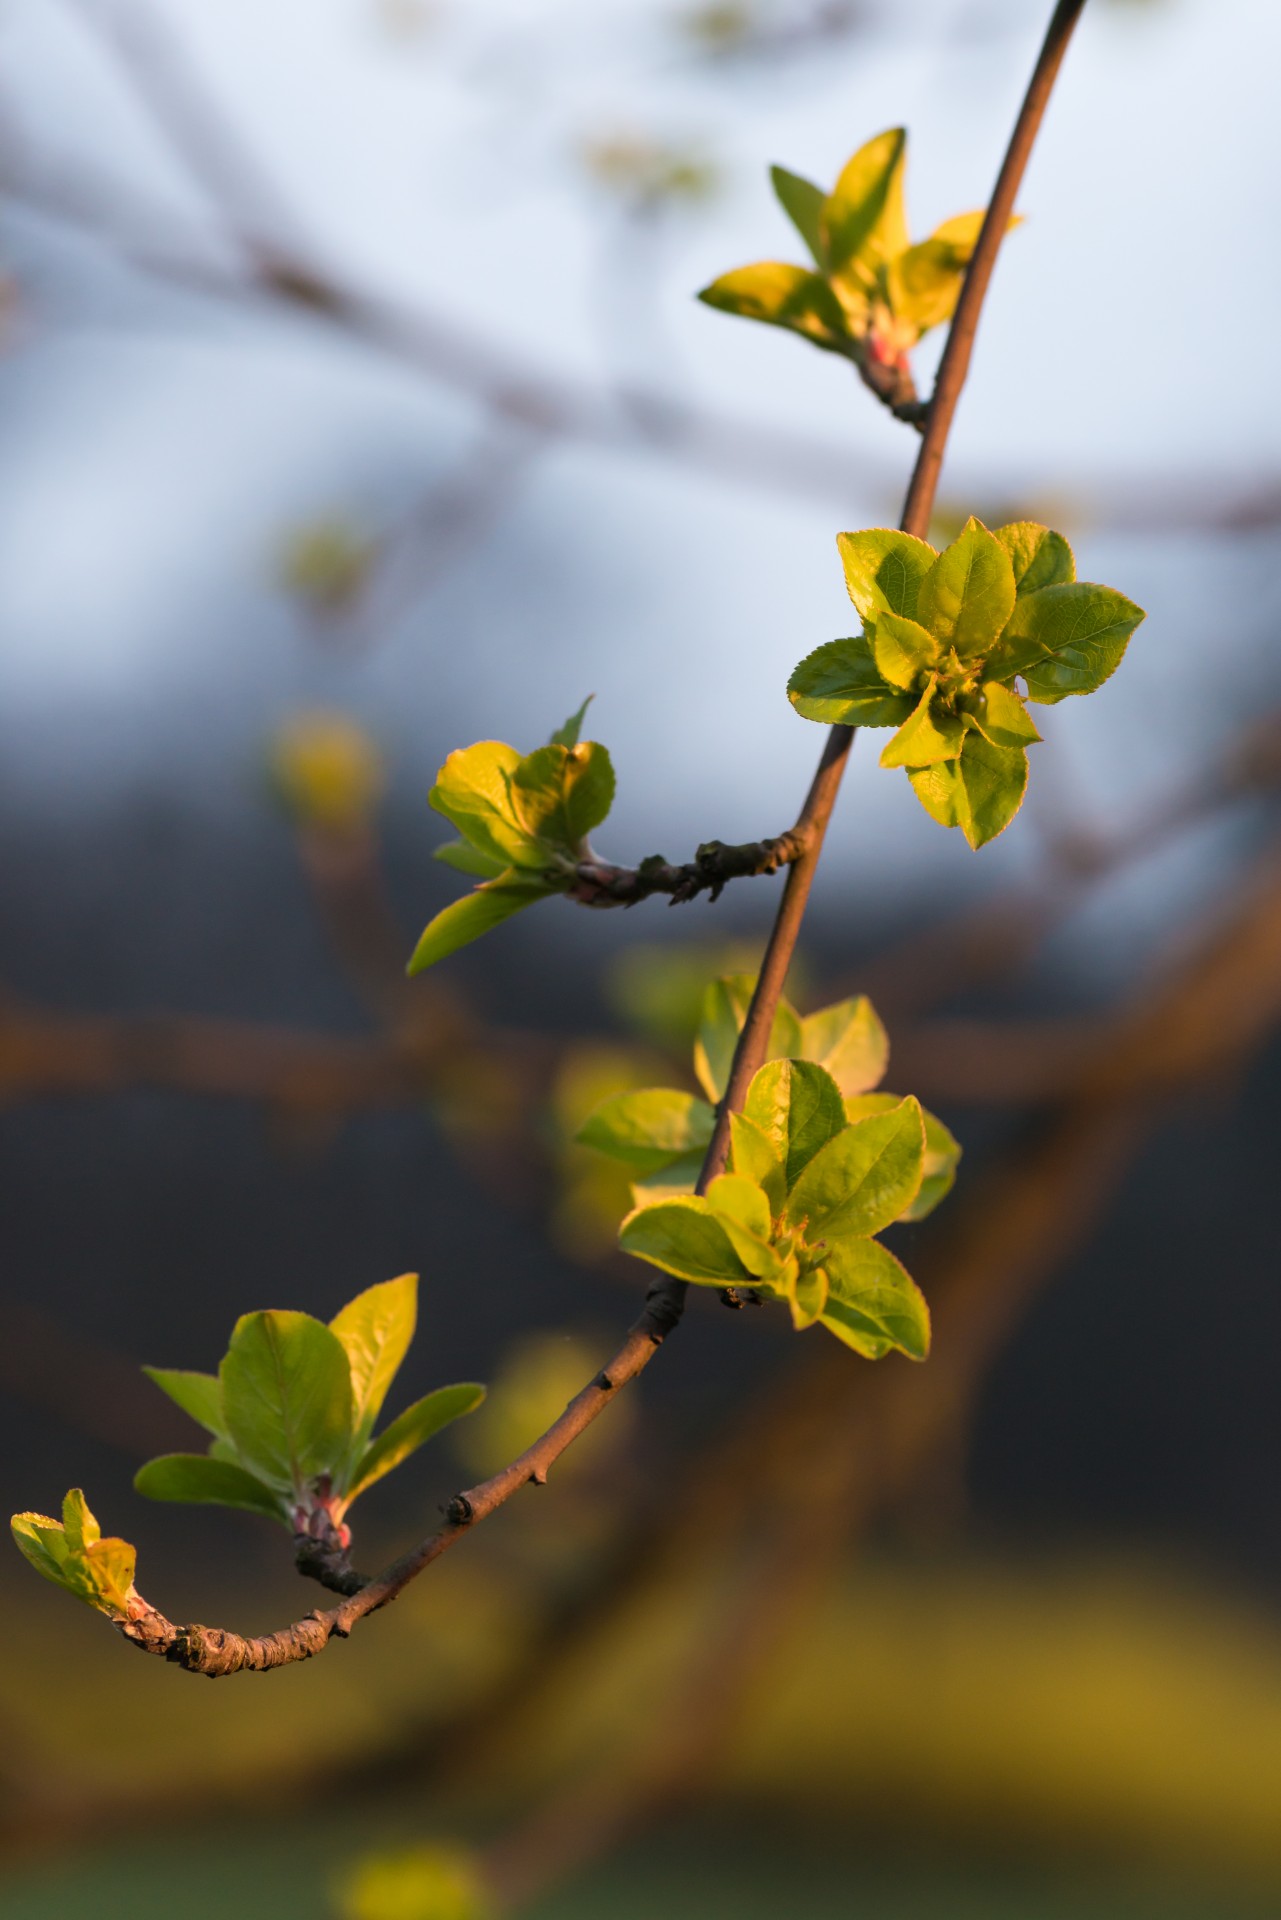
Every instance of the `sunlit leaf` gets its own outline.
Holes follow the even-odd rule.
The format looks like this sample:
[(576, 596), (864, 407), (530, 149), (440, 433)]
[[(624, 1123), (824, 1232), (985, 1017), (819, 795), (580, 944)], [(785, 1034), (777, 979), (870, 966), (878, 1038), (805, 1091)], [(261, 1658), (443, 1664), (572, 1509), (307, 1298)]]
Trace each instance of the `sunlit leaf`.
[(906, 130), (894, 127), (863, 145), (848, 161), (823, 209), (822, 232), (832, 278), (846, 279), (870, 291), (883, 264), (904, 250), (909, 240), (903, 204), (903, 168), (906, 146)]
[(849, 596), (865, 621), (889, 612), (912, 619), (916, 617), (920, 584), (936, 560), (936, 550), (926, 542), (895, 529), (878, 528), (837, 534), (837, 546), (842, 560)]
[(137, 1493), (157, 1501), (216, 1505), (257, 1512), (288, 1526), (290, 1522), (281, 1492), (270, 1488), (243, 1467), (203, 1454), (173, 1454), (156, 1457), (141, 1467), (132, 1482)]
[(820, 271), (825, 271), (827, 263), (822, 230), (823, 209), (826, 197), (823, 190), (808, 180), (776, 164), (771, 169), (771, 179), (777, 198), (803, 240)]
[(960, 826), (971, 846), (977, 849), (998, 835), (1016, 814), (1026, 789), (1028, 770), (1026, 750), (994, 747), (975, 732), (969, 732), (960, 759), (940, 765), (908, 770), (910, 782), (926, 811), (944, 826)]
[[(907, 1222), (919, 1221), (933, 1211), (954, 1185), (962, 1149), (948, 1128), (929, 1109), (922, 1109), (925, 1139), (922, 1182), (916, 1196), (898, 1218)], [(853, 1122), (874, 1114), (887, 1112), (901, 1105), (901, 1096), (887, 1092), (872, 1092), (845, 1099), (846, 1116)]]
[(803, 1228), (810, 1246), (832, 1238), (876, 1233), (900, 1217), (919, 1190), (923, 1174), (925, 1136), (920, 1105), (910, 1097), (893, 1110), (848, 1124), (814, 1155), (789, 1193), (784, 1217)]
[(485, 884), (446, 907), (431, 920), (421, 935), (406, 969), (412, 977), (467, 945), (504, 921), (555, 891), (533, 875), (523, 875), (509, 868), (501, 877)]
[(846, 1099), (876, 1086), (885, 1072), (889, 1051), (888, 1036), (870, 1001), (864, 995), (830, 1005), (802, 1019), (801, 1057), (815, 1062), (829, 1073)]
[(1010, 556), (1015, 577), (1017, 594), (1021, 597), (1047, 586), (1071, 583), (1075, 578), (1075, 565), (1071, 546), (1062, 535), (1036, 523), (1016, 522), (994, 529), (994, 535)]
[(1108, 679), (1123, 658), (1131, 635), (1145, 617), (1144, 611), (1115, 590), (1085, 581), (1048, 586), (1019, 599), (1000, 644), (989, 659), (987, 671), (1004, 682), (1016, 674), (1023, 677), (1031, 700), (1051, 705), (1068, 696), (1092, 693)]
[(228, 1431), (244, 1464), (272, 1485), (299, 1491), (320, 1474), (340, 1472), (351, 1443), (353, 1418), (349, 1361), (343, 1344), (328, 1326), (304, 1313), (276, 1310), (246, 1314), (237, 1323), (219, 1372)]
[(1015, 580), (1010, 556), (1003, 545), (977, 520), (971, 517), (959, 537), (942, 552), (921, 584), (918, 602), (918, 618), (945, 647), (953, 648), (963, 661), (983, 656), (993, 645), (1007, 623), (1015, 605)]
[(858, 1238), (833, 1242), (826, 1260), (829, 1293), (821, 1318), (822, 1325), (865, 1358), (878, 1359), (894, 1348), (915, 1360), (923, 1360), (929, 1352), (930, 1328), (928, 1308), (923, 1296), (899, 1261), (875, 1240)]
[(745, 1117), (763, 1132), (783, 1165), (787, 1188), (791, 1190), (810, 1161), (847, 1124), (840, 1092), (832, 1076), (821, 1067), (800, 1059), (782, 1059), (765, 1065), (753, 1078), (744, 1106)]
[(435, 1390), (405, 1409), (368, 1447), (356, 1465), (347, 1495), (348, 1503), (401, 1463), (429, 1439), (457, 1419), (473, 1411), (485, 1398), (485, 1386), (475, 1383), (460, 1383)]
[(877, 669), (885, 682), (906, 691), (912, 691), (915, 699), (921, 685), (922, 677), (938, 664), (942, 649), (934, 634), (915, 620), (887, 611), (877, 617), (872, 637), (872, 645)]
[(220, 1382), (216, 1376), (194, 1371), (162, 1369), (143, 1366), (142, 1372), (199, 1425), (214, 1436), (226, 1438), (227, 1430), (222, 1405)]
[(938, 700), (936, 687), (932, 685), (926, 687), (914, 712), (886, 745), (878, 761), (882, 768), (920, 768), (958, 759), (962, 751), (966, 735), (964, 723), (958, 714), (948, 712)]
[(795, 668), (788, 685), (788, 697), (801, 716), (820, 723), (872, 727), (898, 726), (912, 713), (914, 702), (911, 696), (883, 680), (866, 634), (829, 642), (805, 657)]
[(754, 1277), (739, 1258), (723, 1223), (715, 1216), (704, 1197), (666, 1199), (632, 1212), (622, 1223), (618, 1240), (621, 1249), (691, 1283), (721, 1286), (751, 1282)]
[(355, 1446), (359, 1449), (372, 1430), (388, 1390), (408, 1351), (416, 1327), (418, 1275), (409, 1273), (370, 1287), (344, 1306), (329, 1324), (346, 1352), (349, 1361)]
[(697, 298), (715, 309), (796, 332), (828, 351), (846, 352), (849, 346), (846, 315), (827, 281), (818, 273), (780, 262), (760, 262), (726, 273), (701, 290)]
[[(695, 1074), (711, 1102), (719, 1101), (725, 1093), (734, 1055), (756, 985), (755, 976), (743, 974), (725, 976), (711, 983), (705, 993), (699, 1030), (694, 1049)], [(780, 999), (773, 1019), (766, 1059), (782, 1058), (800, 1051), (800, 1018), (785, 997)]]

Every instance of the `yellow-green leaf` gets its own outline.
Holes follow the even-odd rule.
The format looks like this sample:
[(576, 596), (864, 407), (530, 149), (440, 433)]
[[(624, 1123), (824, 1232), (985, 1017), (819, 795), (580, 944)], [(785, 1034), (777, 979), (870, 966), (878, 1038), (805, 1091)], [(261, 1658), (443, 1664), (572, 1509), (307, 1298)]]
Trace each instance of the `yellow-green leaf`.
[(963, 661), (981, 657), (991, 648), (1006, 625), (1015, 606), (1015, 581), (1010, 555), (990, 531), (972, 516), (959, 536), (940, 555), (922, 582), (918, 599), (918, 617), (943, 646), (953, 648)]
[(861, 1238), (834, 1242), (827, 1256), (828, 1295), (820, 1322), (841, 1341), (868, 1359), (878, 1359), (894, 1348), (913, 1360), (922, 1360), (928, 1355), (930, 1339), (929, 1311), (923, 1296), (899, 1261), (875, 1240)]
[(909, 1097), (892, 1110), (848, 1125), (814, 1155), (789, 1193), (784, 1217), (804, 1230), (806, 1241), (811, 1247), (837, 1237), (874, 1234), (897, 1219), (916, 1196), (923, 1176), (924, 1126), (919, 1102)]
[(356, 1466), (347, 1495), (346, 1505), (402, 1462), (443, 1428), (478, 1407), (485, 1397), (486, 1388), (478, 1383), (460, 1383), (435, 1390), (405, 1409), (367, 1448)]
[[(734, 1055), (756, 985), (755, 976), (737, 973), (713, 981), (706, 990), (694, 1053), (694, 1071), (709, 1100), (716, 1103), (724, 1096)], [(800, 1052), (800, 1016), (786, 999), (781, 997), (773, 1019), (766, 1059), (777, 1059)]]
[(907, 138), (905, 128), (891, 128), (860, 147), (847, 163), (823, 208), (822, 233), (831, 276), (871, 292), (882, 265), (904, 250), (908, 241), (903, 195), (903, 170)]
[(284, 1495), (269, 1487), (242, 1466), (203, 1454), (173, 1454), (160, 1456), (144, 1464), (135, 1476), (133, 1486), (138, 1493), (152, 1500), (190, 1504), (210, 1504), (260, 1513), (287, 1527), (291, 1526)]
[(939, 704), (936, 686), (931, 684), (926, 687), (914, 712), (886, 745), (881, 754), (879, 764), (885, 770), (899, 767), (920, 768), (958, 759), (962, 751), (966, 735), (964, 722), (958, 714), (950, 713)]
[(801, 1056), (818, 1064), (830, 1074), (845, 1099), (877, 1086), (888, 1063), (889, 1043), (885, 1028), (865, 995), (832, 1004), (804, 1018), (801, 1024)]
[(664, 1200), (637, 1210), (627, 1216), (620, 1227), (619, 1242), (621, 1249), (691, 1283), (718, 1286), (751, 1283), (754, 1278), (737, 1254), (723, 1223), (716, 1217), (705, 1198), (694, 1196)]
[(926, 542), (895, 529), (875, 528), (838, 534), (837, 539), (849, 595), (862, 618), (868, 621), (887, 611), (913, 620), (916, 616), (920, 585), (937, 558), (936, 550)]
[(715, 309), (796, 332), (827, 351), (849, 352), (846, 316), (830, 286), (820, 274), (784, 262), (760, 262), (724, 274), (700, 291), (698, 299)]
[(355, 1449), (359, 1449), (371, 1432), (391, 1384), (404, 1359), (414, 1335), (417, 1311), (418, 1274), (408, 1273), (370, 1287), (344, 1306), (329, 1325), (347, 1353), (350, 1370), (354, 1439)]
[(913, 698), (882, 678), (866, 634), (826, 643), (802, 660), (795, 669), (788, 684), (788, 698), (801, 716), (820, 723), (870, 727), (899, 726), (913, 710)]
[(575, 1136), (579, 1143), (610, 1155), (643, 1174), (657, 1172), (672, 1161), (709, 1144), (714, 1124), (714, 1111), (704, 1100), (679, 1090), (658, 1088), (629, 1091), (610, 1096), (593, 1111)]

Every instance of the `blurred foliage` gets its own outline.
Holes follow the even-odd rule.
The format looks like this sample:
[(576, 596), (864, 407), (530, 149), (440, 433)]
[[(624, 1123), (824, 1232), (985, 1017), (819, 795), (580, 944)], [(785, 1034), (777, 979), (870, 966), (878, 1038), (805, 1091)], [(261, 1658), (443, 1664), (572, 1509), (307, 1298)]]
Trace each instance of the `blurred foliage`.
[(438, 1843), (371, 1857), (357, 1865), (338, 1887), (338, 1902), (342, 1920), (486, 1920), (493, 1911), (472, 1856), (457, 1847)]
[[(486, 1402), (469, 1424), (470, 1431), (458, 1428), (454, 1449), (468, 1472), (480, 1479), (499, 1470), (531, 1444), (559, 1415), (600, 1366), (607, 1349), (571, 1331), (548, 1331), (523, 1336), (508, 1348), (497, 1366)], [(633, 1401), (623, 1397), (610, 1410), (611, 1418), (593, 1424), (556, 1465), (558, 1481), (589, 1472), (618, 1447), (635, 1418)]]
[(379, 558), (380, 546), (374, 538), (346, 520), (334, 517), (314, 519), (291, 530), (281, 542), (276, 565), (280, 584), (317, 614), (335, 616), (349, 611), (362, 592)]
[(695, 148), (624, 133), (617, 133), (585, 141), (581, 149), (582, 164), (590, 180), (635, 213), (650, 213), (671, 205), (704, 203), (713, 197), (721, 186), (718, 168)]
[(339, 830), (363, 826), (372, 815), (385, 789), (385, 770), (379, 750), (369, 735), (357, 724), (339, 712), (316, 711), (299, 713), (279, 730), (269, 746), (268, 761), (273, 788), (281, 801), (301, 824)]
[(551, 1091), (549, 1109), (556, 1174), (555, 1195), (548, 1224), (555, 1245), (571, 1257), (589, 1263), (614, 1250), (619, 1221), (632, 1205), (628, 1170), (577, 1143), (575, 1136), (594, 1107), (611, 1095), (643, 1086), (667, 1068), (646, 1051), (616, 1043), (572, 1046), (563, 1054)]
[[(611, 961), (604, 988), (610, 1004), (636, 1033), (683, 1059), (694, 1044), (709, 980), (724, 974), (757, 973), (762, 950), (760, 940), (738, 940), (726, 942), (699, 942), (679, 945), (631, 944)], [(801, 969), (794, 965), (789, 981), (795, 992)]]

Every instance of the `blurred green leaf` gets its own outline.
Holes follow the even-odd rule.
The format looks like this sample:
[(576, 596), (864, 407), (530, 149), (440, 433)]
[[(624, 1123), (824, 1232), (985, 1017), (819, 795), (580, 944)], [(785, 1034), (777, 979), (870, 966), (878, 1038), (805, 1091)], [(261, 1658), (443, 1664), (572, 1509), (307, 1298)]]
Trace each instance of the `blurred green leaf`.
[(497, 878), (507, 870), (506, 863), (464, 840), (460, 839), (444, 843), (433, 851), (433, 858), (456, 870), (481, 879)]
[[(701, 1021), (694, 1051), (694, 1070), (710, 1101), (719, 1101), (724, 1095), (737, 1045), (757, 983), (754, 975), (726, 975), (708, 985), (704, 998)], [(781, 997), (772, 1024), (766, 1058), (773, 1059), (796, 1053), (800, 1047), (800, 1020), (787, 999)]]
[(823, 190), (808, 180), (776, 164), (770, 171), (771, 181), (778, 199), (796, 229), (821, 272), (826, 272), (827, 261), (822, 229), (823, 211), (826, 197)]
[(877, 1086), (885, 1071), (889, 1052), (888, 1036), (869, 999), (861, 996), (840, 1001), (805, 1017), (801, 1023), (801, 1058), (815, 1062), (831, 1075), (844, 1099)]
[(909, 244), (903, 200), (903, 170), (907, 138), (905, 128), (892, 128), (868, 141), (848, 161), (823, 207), (822, 228), (825, 250), (833, 281), (847, 281), (865, 292), (873, 291), (880, 268)]
[(574, 1136), (582, 1144), (608, 1154), (644, 1174), (658, 1171), (675, 1159), (709, 1144), (714, 1124), (713, 1108), (696, 1096), (672, 1089), (653, 1088), (616, 1094), (599, 1105)]
[(558, 728), (552, 733), (549, 744), (569, 748), (578, 746), (582, 727), (588, 708), (595, 696), (588, 695), (577, 710)]
[(359, 1862), (339, 1887), (339, 1906), (343, 1920), (491, 1920), (494, 1912), (477, 1862), (469, 1852), (448, 1845), (431, 1845), (375, 1856)]
[(727, 273), (700, 290), (698, 300), (715, 309), (796, 332), (828, 351), (847, 352), (849, 345), (845, 310), (821, 274), (782, 262), (763, 261)]
[(302, 1312), (271, 1310), (241, 1316), (219, 1371), (228, 1431), (245, 1465), (272, 1485), (302, 1493), (307, 1483), (324, 1473), (339, 1474), (351, 1445), (353, 1420), (351, 1383), (347, 1351), (329, 1327)]
[(730, 1117), (730, 1164), (733, 1171), (743, 1174), (764, 1192), (773, 1213), (781, 1212), (786, 1195), (786, 1173), (783, 1160), (774, 1142), (761, 1127), (741, 1113), (732, 1113)]

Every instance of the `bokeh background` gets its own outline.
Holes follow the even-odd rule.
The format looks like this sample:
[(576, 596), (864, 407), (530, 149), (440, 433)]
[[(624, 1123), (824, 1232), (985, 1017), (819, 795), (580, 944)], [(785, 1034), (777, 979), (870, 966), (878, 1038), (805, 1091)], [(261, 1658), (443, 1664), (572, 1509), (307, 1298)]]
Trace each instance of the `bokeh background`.
[[(140, 1460), (189, 1438), (138, 1365), (213, 1366), (238, 1312), (273, 1304), (329, 1315), (362, 1286), (416, 1268), (424, 1304), (404, 1397), (451, 1378), (489, 1379), (491, 1402), (362, 1502), (357, 1557), (374, 1566), (421, 1534), (442, 1499), (522, 1445), (609, 1352), (645, 1281), (609, 1249), (625, 1193), (571, 1135), (597, 1097), (627, 1083), (684, 1083), (700, 988), (759, 952), (777, 883), (739, 883), (718, 903), (593, 915), (553, 901), (407, 989), (401, 967), (421, 924), (456, 891), (424, 796), (446, 752), (480, 737), (537, 745), (589, 691), (621, 784), (601, 849), (621, 861), (777, 831), (795, 815), (820, 740), (782, 694), (795, 659), (851, 625), (833, 533), (894, 520), (915, 444), (835, 361), (692, 301), (714, 273), (794, 248), (765, 176), (773, 159), (826, 182), (871, 133), (906, 123), (913, 232), (984, 200), (1048, 10), (1008, 0), (119, 0), (12, 0), (0, 25), (0, 1153), (0, 1479), (9, 1508), (53, 1508), (70, 1483), (139, 1548), (142, 1589), (171, 1615), (265, 1631), (311, 1606), (273, 1530), (251, 1517), (145, 1506), (129, 1486)], [(1027, 805), (1009, 834), (975, 857), (857, 742), (790, 991), (805, 1008), (867, 990), (892, 1031), (891, 1082), (939, 1109), (967, 1149), (956, 1197), (898, 1243), (935, 1307), (934, 1358), (873, 1367), (702, 1297), (668, 1351), (565, 1465), (318, 1665), (209, 1688), (130, 1651), (11, 1556), (0, 1568), (0, 1914), (443, 1917), (450, 1847), (472, 1848), (537, 1915), (1259, 1916), (1281, 1901), (1281, 1548), (1276, 1143), (1281, 1112), (1281, 729), (1276, 200), (1281, 13), (1257, 0), (1093, 0), (1066, 64), (998, 271), (939, 498), (940, 537), (968, 514), (1048, 519), (1075, 540), (1080, 576), (1115, 583), (1149, 610), (1122, 670), (1095, 698), (1046, 710)]]

